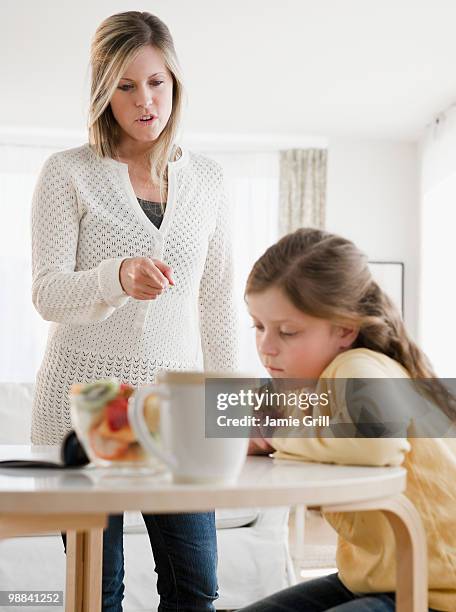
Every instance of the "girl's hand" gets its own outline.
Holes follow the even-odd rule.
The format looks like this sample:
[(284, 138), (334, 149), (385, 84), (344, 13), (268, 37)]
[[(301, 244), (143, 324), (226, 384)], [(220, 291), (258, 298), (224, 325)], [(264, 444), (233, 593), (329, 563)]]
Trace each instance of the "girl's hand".
[(262, 438), (251, 438), (249, 441), (248, 451), (247, 455), (263, 455), (271, 453), (275, 450), (269, 443), (266, 439)]
[(159, 260), (145, 257), (132, 257), (122, 261), (119, 272), (119, 279), (122, 287), (126, 294), (138, 300), (153, 300), (163, 293), (169, 284), (174, 285), (171, 268)]

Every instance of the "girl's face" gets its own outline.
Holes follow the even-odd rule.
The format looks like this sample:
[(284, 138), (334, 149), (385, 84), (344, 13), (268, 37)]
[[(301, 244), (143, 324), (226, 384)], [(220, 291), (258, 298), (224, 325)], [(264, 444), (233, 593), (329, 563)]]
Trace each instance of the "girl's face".
[(357, 330), (337, 326), (327, 320), (314, 317), (306, 314), (295, 307), (282, 290), (276, 287), (271, 288), (259, 293), (252, 293), (247, 295), (248, 308), (256, 329), (256, 344), (258, 353), (264, 365), (272, 378), (308, 378), (317, 379), (333, 359), (341, 352), (349, 348), (357, 337)]
[[(158, 138), (168, 122), (172, 109), (173, 79), (164, 62), (161, 52), (152, 46), (146, 46), (141, 49), (136, 57), (128, 66), (121, 78), (110, 103), (113, 114), (121, 129), (120, 144), (149, 144)], [(140, 121), (147, 116), (150, 116), (148, 120)]]

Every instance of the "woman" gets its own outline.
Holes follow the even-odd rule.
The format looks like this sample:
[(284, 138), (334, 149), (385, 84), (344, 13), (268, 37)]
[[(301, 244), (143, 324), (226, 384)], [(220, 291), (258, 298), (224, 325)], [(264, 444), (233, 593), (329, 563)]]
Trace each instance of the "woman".
[[(88, 144), (50, 156), (43, 169), (34, 193), (32, 219), (33, 273), (33, 303), (43, 318), (53, 322), (43, 362), (38, 373), (32, 424), (32, 443), (58, 444), (71, 425), (68, 400), (69, 385), (112, 376), (136, 386), (152, 382), (161, 370), (189, 370), (201, 368), (201, 347), (205, 370), (219, 371), (236, 370), (237, 346), (233, 302), (228, 217), (221, 170), (216, 163), (174, 145), (182, 110), (182, 81), (172, 39), (167, 26), (150, 13), (128, 12), (111, 16), (99, 25), (92, 44), (91, 61), (92, 73)], [(197, 514), (144, 516), (155, 558), (161, 610), (213, 610), (213, 600), (217, 597), (214, 513)], [(103, 569), (103, 611), (122, 610), (123, 582), (122, 516), (111, 517), (104, 538)]]

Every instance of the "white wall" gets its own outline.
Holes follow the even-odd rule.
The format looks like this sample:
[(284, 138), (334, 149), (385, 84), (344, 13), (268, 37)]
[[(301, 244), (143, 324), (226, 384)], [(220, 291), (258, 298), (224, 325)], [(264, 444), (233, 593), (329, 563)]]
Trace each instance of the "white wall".
[(416, 140), (424, 126), (438, 109), (445, 107), (455, 99), (456, 83), (454, 75), (456, 3), (452, 0), (342, 0), (287, 0), (280, 2), (257, 0), (231, 0), (227, 2), (208, 0), (26, 0), (2, 0), (0, 46), (2, 85), (0, 100), (0, 123), (22, 127), (31, 126), (84, 129), (89, 87), (89, 42), (101, 20), (116, 12), (130, 10), (151, 10), (168, 24), (174, 37), (189, 94), (187, 128), (191, 131), (255, 133), (289, 131), (319, 134), (333, 133), (403, 140)]
[(417, 337), (418, 332), (419, 226), (419, 183), (418, 148), (416, 144), (370, 140), (356, 140), (341, 138), (330, 138), (328, 160), (327, 229), (351, 239), (367, 254), (370, 260), (401, 261), (405, 263), (405, 321), (412, 336)]
[(421, 191), (422, 195), (421, 232), (421, 258), (422, 262), (420, 302), (422, 306), (420, 321), (420, 335), (423, 347), (433, 363), (439, 376), (452, 378), (456, 377), (456, 368), (454, 362), (454, 340), (456, 336), (454, 329), (454, 313), (456, 301), (456, 289), (454, 269), (454, 263), (456, 259), (456, 243), (454, 233), (456, 223), (456, 108), (448, 111), (439, 124), (429, 127), (423, 138), (421, 145)]

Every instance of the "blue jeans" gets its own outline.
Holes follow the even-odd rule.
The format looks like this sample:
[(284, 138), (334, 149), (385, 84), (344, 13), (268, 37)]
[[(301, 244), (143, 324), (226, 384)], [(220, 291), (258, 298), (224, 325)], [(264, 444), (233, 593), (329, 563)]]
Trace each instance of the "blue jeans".
[[(155, 570), (158, 574), (157, 589), (160, 596), (159, 612), (192, 612), (215, 611), (213, 601), (218, 597), (217, 588), (217, 554), (215, 520), (214, 512), (200, 513), (143, 515), (151, 543), (155, 564)], [(113, 515), (108, 518), (108, 525), (103, 535), (102, 612), (121, 612), (124, 590), (123, 515)]]
[(242, 612), (395, 612), (395, 600), (394, 593), (355, 594), (348, 590), (339, 579), (337, 574), (330, 575), (299, 584), (284, 590), (242, 609)]

